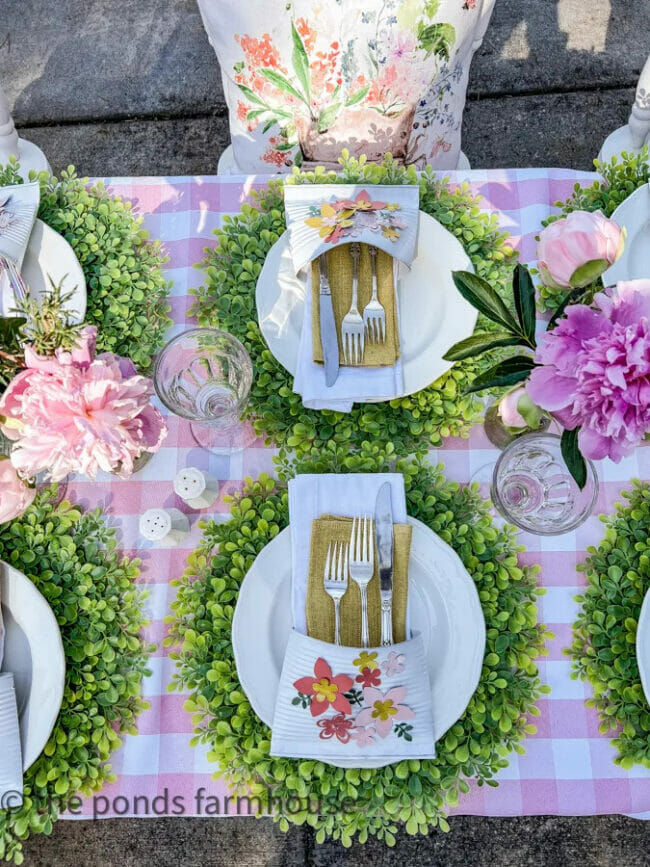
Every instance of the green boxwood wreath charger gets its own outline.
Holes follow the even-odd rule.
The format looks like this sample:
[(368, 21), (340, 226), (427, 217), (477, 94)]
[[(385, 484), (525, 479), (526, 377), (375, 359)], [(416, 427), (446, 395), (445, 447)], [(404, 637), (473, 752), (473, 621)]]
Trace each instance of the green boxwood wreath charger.
[[(179, 648), (170, 654), (178, 666), (169, 689), (191, 691), (185, 707), (191, 713), (195, 735), (192, 742), (210, 745), (209, 759), (217, 764), (218, 772), (234, 790), (258, 795), (264, 804), (269, 791), (285, 805), (274, 813), (284, 831), (292, 823), (313, 826), (319, 843), (330, 836), (349, 846), (356, 835), (361, 843), (373, 834), (392, 846), (400, 822), (410, 834), (426, 834), (433, 827), (448, 829), (444, 811), (469, 790), (467, 779), (494, 786), (493, 774), (506, 765), (509, 751), (525, 752), (519, 742), (535, 729), (526, 718), (537, 713), (535, 700), (549, 689), (540, 683), (534, 659), (542, 653), (546, 633), (537, 620), (537, 567), (519, 566), (514, 530), (496, 528), (478, 491), (445, 480), (441, 466), (433, 467), (422, 458), (395, 459), (393, 447), (366, 446), (355, 456), (332, 443), (317, 459), (284, 466), (280, 479), (292, 472), (362, 471), (375, 472), (394, 470), (404, 474), (409, 514), (423, 521), (456, 550), (476, 583), (487, 626), (487, 646), (479, 685), (463, 717), (438, 741), (436, 760), (408, 760), (378, 770), (338, 769), (317, 761), (274, 758), (269, 756), (270, 732), (253, 711), (239, 683), (231, 643), (232, 618), (242, 580), (258, 553), (288, 524), (287, 484), (264, 475), (254, 482), (248, 479), (243, 494), (234, 498), (228, 523), (207, 523), (201, 545), (189, 556), (187, 569), (178, 586), (167, 642)], [(319, 811), (307, 809), (307, 800), (319, 803)], [(304, 799), (296, 810), (295, 798)]]
[(635, 481), (631, 491), (621, 493), (626, 503), (618, 503), (614, 515), (601, 517), (606, 527), (604, 537), (597, 547), (589, 547), (586, 562), (578, 568), (586, 574), (588, 587), (578, 599), (582, 607), (573, 628), (574, 637), (569, 653), (574, 661), (574, 676), (589, 682), (593, 686), (594, 697), (587, 700), (587, 706), (596, 708), (601, 719), (600, 730), (603, 734), (616, 730), (612, 743), (617, 751), (614, 761), (628, 771), (636, 763), (650, 768), (650, 709), (641, 684), (636, 654), (636, 637), (639, 614), (644, 597), (650, 586), (650, 483)]
[(135, 733), (135, 719), (149, 705), (141, 697), (141, 682), (152, 647), (144, 643), (139, 634), (145, 623), (142, 611), (144, 593), (133, 584), (139, 573), (139, 560), (120, 556), (115, 549), (114, 531), (105, 526), (99, 509), (86, 511), (65, 501), (57, 504), (56, 485), (38, 494), (36, 500), (20, 518), (0, 526), (0, 559), (23, 571), (48, 601), (60, 626), (66, 661), (65, 689), (60, 714), (42, 754), (25, 774), (23, 807), (0, 811), (0, 858), (22, 864), (22, 842), (33, 833), (50, 833), (58, 815), (78, 794), (89, 795), (114, 779), (108, 761), (111, 753), (121, 745), (121, 733)]
[[(300, 396), (292, 391), (293, 378), (270, 353), (256, 318), (255, 287), (268, 251), (285, 230), (283, 181), (274, 180), (255, 195), (255, 207), (245, 204), (238, 216), (225, 217), (223, 227), (215, 231), (218, 241), (215, 249), (206, 249), (206, 257), (200, 266), (205, 270), (205, 284), (192, 292), (197, 296), (190, 313), (197, 317), (200, 325), (219, 327), (237, 336), (251, 353), (255, 371), (248, 412), (258, 433), (267, 437), (267, 442), (292, 449), (299, 455), (316, 454), (330, 440), (358, 448), (365, 439), (392, 441), (400, 454), (408, 454), (428, 445), (439, 445), (445, 436), (465, 436), (482, 413), (482, 402), (473, 395), (465, 396), (461, 393), (477, 373), (494, 363), (496, 359), (471, 359), (457, 364), (437, 381), (417, 394), (383, 403), (357, 405), (350, 414), (305, 409)], [(462, 242), (478, 274), (505, 289), (516, 254), (507, 242), (507, 235), (499, 230), (496, 216), (479, 211), (480, 199), (471, 194), (467, 183), (453, 188), (428, 170), (419, 178), (414, 168), (399, 167), (389, 155), (380, 166), (351, 158), (344, 153), (339, 174), (322, 170), (301, 173), (297, 168), (288, 182), (309, 183), (420, 184), (420, 208), (435, 218)], [(480, 326), (488, 330), (494, 326), (481, 319)]]
[[(131, 203), (109, 193), (101, 182), (93, 185), (78, 177), (71, 165), (58, 179), (45, 172), (30, 177), (39, 180), (41, 193), (38, 217), (70, 243), (81, 265), (87, 284), (87, 305), (86, 322), (98, 326), (97, 350), (113, 352), (131, 358), (140, 372), (145, 373), (150, 368), (154, 355), (163, 343), (166, 330), (171, 324), (167, 299), (170, 285), (164, 278), (161, 269), (166, 260), (159, 241), (149, 241), (149, 234), (142, 226), (143, 218), (134, 214)], [(13, 159), (6, 167), (0, 166), (0, 186), (23, 183)]]

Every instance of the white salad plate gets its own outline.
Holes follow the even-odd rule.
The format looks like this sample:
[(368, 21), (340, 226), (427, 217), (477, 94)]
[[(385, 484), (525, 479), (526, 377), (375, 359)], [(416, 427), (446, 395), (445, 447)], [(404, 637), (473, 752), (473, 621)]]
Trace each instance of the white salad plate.
[(603, 282), (607, 287), (618, 282), (636, 279), (650, 279), (650, 184), (646, 184), (634, 192), (616, 208), (611, 217), (618, 225), (625, 228), (627, 232), (624, 251), (621, 256), (603, 275)]
[[(463, 714), (479, 682), (486, 642), (484, 617), (475, 585), (456, 553), (424, 524), (414, 518), (407, 518), (413, 529), (409, 569), (409, 616), (412, 631), (422, 634), (431, 685), (435, 739), (439, 739)], [(238, 676), (256, 714), (268, 725), (272, 725), (285, 651), (292, 628), (291, 577), (291, 529), (289, 526), (261, 551), (243, 581), (233, 619), (232, 640)], [(392, 760), (367, 757), (336, 762), (341, 767), (381, 767)]]
[[(473, 333), (478, 313), (460, 294), (453, 283), (452, 270), (474, 271), (473, 265), (459, 241), (439, 223), (427, 214), (420, 212), (417, 255), (410, 270), (402, 266), (397, 291), (399, 310), (401, 357), (403, 363), (404, 391), (399, 397), (415, 393), (431, 384), (453, 366), (442, 357), (451, 346)], [(271, 353), (295, 377), (303, 321), (306, 286), (306, 271), (295, 275), (287, 232), (271, 247), (257, 282), (256, 299), (259, 324)]]
[(647, 700), (650, 704), (650, 591), (648, 591), (643, 602), (637, 626), (636, 649), (637, 661), (643, 690)]
[[(42, 221), (37, 219), (31, 234), (21, 269), (22, 277), (32, 296), (37, 299), (43, 297), (51, 288), (51, 279), (57, 286), (62, 280), (62, 288), (65, 293), (73, 292), (67, 307), (71, 321), (82, 322), (85, 318), (87, 298), (85, 277), (80, 264), (70, 244), (59, 234)], [(0, 296), (0, 316), (14, 316), (16, 303), (12, 293), (7, 289)]]
[(59, 628), (53, 612), (45, 599), (27, 577), (8, 564), (0, 561), (0, 598), (5, 629), (4, 652), (2, 671), (13, 673), (18, 708), (23, 764), (26, 771), (40, 755), (48, 740), (58, 716), (63, 696), (65, 677), (65, 656)]

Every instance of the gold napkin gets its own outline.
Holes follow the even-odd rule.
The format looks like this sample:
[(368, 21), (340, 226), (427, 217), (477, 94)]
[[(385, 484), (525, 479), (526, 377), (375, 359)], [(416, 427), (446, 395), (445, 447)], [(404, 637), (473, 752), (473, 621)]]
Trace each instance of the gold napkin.
[[(325, 593), (323, 579), (328, 547), (331, 542), (349, 542), (352, 520), (348, 518), (326, 515), (312, 522), (310, 558), (306, 600), (307, 635), (333, 644), (335, 627), (333, 599)], [(394, 643), (406, 640), (405, 629), (408, 594), (408, 571), (412, 531), (412, 526), (405, 524), (394, 524), (394, 565), (392, 610)], [(349, 577), (348, 589), (341, 601), (341, 643), (345, 646), (361, 647), (361, 600), (358, 585)], [(375, 571), (368, 587), (368, 611), (370, 646), (379, 646), (381, 641), (381, 609), (379, 580), (377, 572), (377, 554), (375, 549)]]
[[(383, 251), (377, 250), (377, 275), (378, 297), (386, 313), (386, 341), (382, 343), (371, 343), (366, 339), (362, 367), (393, 366), (400, 354), (399, 332), (392, 257)], [(340, 364), (344, 364), (341, 346), (341, 323), (350, 306), (352, 294), (352, 261), (348, 245), (340, 245), (327, 253), (328, 271), (339, 346)], [(313, 361), (323, 363), (323, 356), (320, 335), (319, 279), (320, 275), (318, 260), (313, 260), (312, 265), (312, 325)], [(361, 315), (372, 294), (372, 277), (371, 262), (368, 245), (362, 243), (359, 265), (358, 298), (358, 308)]]

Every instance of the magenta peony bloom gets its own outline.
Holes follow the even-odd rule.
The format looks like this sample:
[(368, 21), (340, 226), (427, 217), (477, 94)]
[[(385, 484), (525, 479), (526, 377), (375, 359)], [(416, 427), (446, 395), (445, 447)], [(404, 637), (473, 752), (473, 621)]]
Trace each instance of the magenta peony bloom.
[(541, 366), (533, 369), (526, 390), (534, 402), (553, 413), (568, 430), (580, 426), (578, 442), (583, 455), (595, 459), (609, 457), (617, 463), (639, 444), (650, 430), (650, 279), (624, 282), (595, 296), (593, 308), (583, 305), (570, 306), (556, 328), (541, 337), (534, 360)]
[(21, 480), (11, 462), (6, 458), (1, 458), (0, 463), (0, 524), (10, 521), (20, 516), (34, 500), (36, 492), (34, 488), (30, 488)]
[(590, 285), (610, 266), (618, 259), (624, 249), (625, 233), (614, 221), (608, 219), (600, 212), (573, 211), (566, 217), (553, 222), (542, 231), (537, 248), (538, 266), (546, 285), (558, 288), (577, 288)]
[(59, 481), (72, 472), (80, 472), (93, 479), (98, 470), (117, 471), (125, 477), (133, 473), (133, 462), (144, 451), (158, 451), (167, 432), (163, 417), (150, 403), (153, 390), (151, 379), (137, 375), (132, 362), (109, 353), (94, 358), (96, 328), (85, 328), (78, 346), (70, 352), (57, 351), (55, 358), (43, 358), (27, 347), (25, 353), (27, 368), (16, 376), (0, 399), (0, 414), (6, 417), (0, 428), (15, 444), (10, 459), (18, 472), (27, 477), (46, 471), (52, 480)]

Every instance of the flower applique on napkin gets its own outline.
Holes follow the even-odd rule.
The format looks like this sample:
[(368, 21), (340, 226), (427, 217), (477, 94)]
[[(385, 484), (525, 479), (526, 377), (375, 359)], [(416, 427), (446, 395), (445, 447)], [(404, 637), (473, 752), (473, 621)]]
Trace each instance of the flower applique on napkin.
[(314, 721), (321, 740), (335, 738), (342, 744), (355, 744), (359, 747), (373, 747), (382, 739), (393, 736), (411, 742), (416, 712), (407, 705), (407, 687), (399, 685), (382, 690), (382, 677), (400, 674), (404, 669), (407, 655), (391, 652), (378, 663), (378, 652), (361, 651), (353, 663), (358, 671), (355, 675), (341, 674), (333, 675), (331, 666), (320, 656), (316, 661), (313, 674), (299, 678), (293, 684), (297, 692), (291, 703), (310, 711), (313, 718), (329, 713), (326, 717)]

